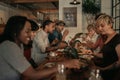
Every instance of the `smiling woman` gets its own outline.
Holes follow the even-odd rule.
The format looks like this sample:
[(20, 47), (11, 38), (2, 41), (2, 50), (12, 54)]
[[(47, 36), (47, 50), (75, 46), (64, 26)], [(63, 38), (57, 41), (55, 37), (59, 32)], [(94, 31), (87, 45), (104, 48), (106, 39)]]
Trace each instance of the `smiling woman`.
[[(3, 75), (1, 76), (0, 76), (0, 80), (21, 80), (21, 79), (23, 76), (29, 78), (31, 80), (31, 79), (35, 79), (36, 80), (45, 78), (51, 75), (52, 74), (57, 72), (57, 66), (53, 67), (49, 69), (39, 70), (34, 69), (27, 60), (24, 56), (23, 53), (23, 44), (28, 44), (29, 40), (30, 42), (31, 30), (31, 24), (30, 20), (23, 16), (13, 16), (9, 18), (7, 24), (6, 24), (4, 32), (2, 36), (0, 47), (0, 75)], [(78, 68), (80, 67), (79, 62), (80, 61), (73, 59), (75, 60), (69, 60), (68, 62), (68, 60), (60, 62), (61, 63), (65, 65), (65, 67), (70, 68)]]
[[(0, 57), (1, 55), (0, 60), (1, 63), (0, 66), (1, 64), (0, 69), (0, 75), (3, 75), (1, 76), (3, 77), (0, 76), (0, 80), (2, 79), (3, 80), (11, 79), (12, 80), (17, 80), (15, 79), (19, 80), (20, 76), (20, 73), (23, 73), (30, 65), (26, 60), (21, 53), (21, 51), (23, 51), (22, 45), (23, 43), (26, 44), (29, 42), (30, 38), (30, 34), (29, 34), (31, 30), (31, 25), (29, 21), (26, 17), (20, 16), (12, 16), (8, 21), (5, 27), (4, 32), (2, 35), (1, 40), (2, 44), (1, 42), (0, 49)], [(7, 71), (8, 70), (12, 73), (6, 73)], [(13, 67), (15, 68), (13, 70), (12, 66)], [(4, 56), (4, 60), (3, 58)], [(10, 67), (11, 65), (12, 67)], [(5, 54), (2, 54), (3, 53)]]
[[(2, 41), (9, 40), (13, 42), (17, 42), (18, 45), (20, 45), (22, 40), (24, 40), (20, 38), (23, 37), (23, 33), (24, 34), (26, 42), (23, 41), (23, 43), (27, 44), (27, 43), (29, 39), (28, 39), (30, 35), (31, 34), (27, 34), (30, 33), (31, 29), (31, 25), (29, 21), (26, 17), (20, 16), (15, 16), (10, 18), (5, 26), (5, 29), (2, 37)], [(13, 21), (15, 20), (13, 19), (19, 19), (17, 20)]]

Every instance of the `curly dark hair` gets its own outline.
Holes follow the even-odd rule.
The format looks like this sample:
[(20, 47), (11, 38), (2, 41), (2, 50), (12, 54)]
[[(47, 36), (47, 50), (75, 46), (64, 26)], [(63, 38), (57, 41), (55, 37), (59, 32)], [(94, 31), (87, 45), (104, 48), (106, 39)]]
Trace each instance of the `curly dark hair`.
[(42, 25), (43, 31), (45, 29), (46, 25), (48, 25), (55, 22), (51, 21), (52, 20), (45, 20)]
[(15, 41), (15, 37), (18, 37), (21, 31), (24, 27), (26, 21), (27, 21), (31, 22), (27, 19), (27, 17), (15, 15), (16, 16), (11, 16), (8, 20), (6, 25), (5, 26), (4, 32), (3, 33), (0, 39), (0, 42), (7, 40), (14, 42)]

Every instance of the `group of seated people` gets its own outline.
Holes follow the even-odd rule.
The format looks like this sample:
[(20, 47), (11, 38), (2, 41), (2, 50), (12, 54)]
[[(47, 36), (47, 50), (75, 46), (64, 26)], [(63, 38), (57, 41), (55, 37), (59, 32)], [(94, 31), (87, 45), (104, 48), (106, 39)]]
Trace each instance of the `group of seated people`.
[[(116, 75), (118, 74), (120, 66), (120, 49), (119, 51), (120, 45), (120, 35), (114, 31), (113, 26), (113, 21), (112, 17), (104, 13), (101, 13), (95, 17), (95, 24), (89, 24), (87, 28), (88, 32), (89, 33), (76, 33), (74, 37), (73, 37), (68, 44), (65, 40), (65, 39), (69, 32), (66, 28), (62, 34), (63, 28), (64, 30), (65, 22), (61, 21), (54, 22), (50, 20), (45, 20), (42, 25), (40, 30), (38, 25), (33, 21), (23, 16), (11, 16), (6, 24), (5, 29), (0, 39), (0, 67), (0, 80), (21, 80), (21, 78), (25, 77), (28, 79), (41, 79), (48, 78), (53, 74), (55, 74), (58, 70), (58, 64), (63, 64), (66, 68), (70, 69), (74, 68), (76, 69), (80, 69), (81, 65), (81, 63), (78, 58), (74, 59), (64, 60), (57, 62), (55, 66), (50, 68), (44, 69), (40, 69), (40, 65), (46, 58), (50, 52), (53, 52), (60, 49), (65, 49), (66, 47), (70, 47), (76, 49), (78, 53), (90, 54), (94, 56), (96, 60), (96, 58), (101, 60), (100, 64), (99, 62), (94, 61), (94, 65), (101, 70), (101, 75), (103, 79), (104, 80), (114, 80)], [(28, 53), (27, 57), (26, 58), (27, 51)]]

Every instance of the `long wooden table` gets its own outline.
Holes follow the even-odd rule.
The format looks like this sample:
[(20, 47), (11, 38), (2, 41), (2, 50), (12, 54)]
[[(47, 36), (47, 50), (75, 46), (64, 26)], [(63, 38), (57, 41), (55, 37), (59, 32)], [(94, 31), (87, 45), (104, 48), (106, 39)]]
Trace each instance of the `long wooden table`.
[[(91, 64), (90, 66), (91, 63), (89, 64), (86, 66), (85, 66), (78, 70), (79, 69), (67, 69), (66, 72), (67, 79), (65, 80), (88, 80), (88, 79), (90, 75), (91, 66), (90, 68)], [(58, 56), (54, 57), (50, 57), (50, 56), (42, 63), (41, 64), (41, 69), (47, 67), (45, 65), (48, 63), (53, 63), (58, 61), (62, 61), (62, 60), (66, 59), (64, 55), (59, 55), (59, 58)], [(51, 78), (49, 79), (51, 80), (56, 80), (56, 76), (55, 75)]]

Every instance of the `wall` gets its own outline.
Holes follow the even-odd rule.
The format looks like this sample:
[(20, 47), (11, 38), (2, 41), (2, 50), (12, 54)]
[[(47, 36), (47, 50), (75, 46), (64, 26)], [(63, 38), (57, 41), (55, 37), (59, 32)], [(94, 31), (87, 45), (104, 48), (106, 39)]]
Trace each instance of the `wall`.
[(47, 15), (52, 21), (58, 20), (59, 16), (58, 14), (60, 13), (56, 12), (52, 13), (54, 12), (49, 12), (51, 13), (47, 13), (45, 17), (46, 19)]
[(4, 23), (5, 25), (7, 21), (10, 16), (17, 15), (22, 15), (27, 17), (31, 19), (35, 19), (37, 18), (33, 15), (32, 14), (30, 11), (18, 9), (18, 6), (17, 8), (11, 7), (13, 6), (7, 5), (5, 4), (0, 2), (0, 36), (2, 34), (5, 26)]
[(4, 23), (6, 23), (9, 17), (15, 15), (21, 15), (25, 16), (29, 18), (35, 18), (35, 16), (31, 14), (33, 13), (29, 12), (31, 11), (23, 10), (16, 8), (13, 7), (0, 2), (0, 18), (2, 18)]
[[(84, 13), (82, 13), (82, 4), (79, 5), (70, 5), (69, 3), (73, 1), (74, 0), (59, 0), (59, 19), (62, 20), (63, 20), (63, 8), (66, 7), (77, 7), (77, 27), (76, 28), (74, 27), (70, 27), (68, 28), (67, 26), (68, 31), (69, 29), (69, 34), (67, 38), (66, 37), (66, 41), (70, 40), (70, 37), (73, 37), (75, 33), (82, 32), (87, 32), (86, 28), (87, 26), (86, 18), (85, 17)], [(111, 0), (101, 0), (101, 12), (111, 15)], [(80, 1), (82, 3), (82, 0), (77, 0)]]
[(112, 3), (110, 2), (113, 0), (101, 0), (101, 5), (102, 3), (101, 8), (101, 12), (105, 13), (109, 15), (111, 15), (111, 13), (112, 9), (111, 11), (112, 7), (111, 9), (112, 5), (111, 7)]
[[(59, 19), (62, 20), (63, 20), (63, 8), (66, 7), (77, 7), (77, 27), (67, 27), (67, 28), (69, 31), (69, 35), (68, 35), (66, 40), (68, 41), (70, 38), (71, 37), (73, 37), (75, 33), (82, 32), (86, 32), (86, 26), (87, 28), (86, 20), (83, 13), (82, 12), (82, 4), (79, 5), (70, 5), (69, 3), (74, 0), (59, 0)], [(18, 14), (26, 16), (31, 18), (35, 18), (31, 13), (30, 11), (20, 10), (16, 8), (14, 8), (10, 6), (4, 4), (0, 2), (0, 19), (2, 17), (4, 22), (6, 23), (6, 22), (10, 16)], [(101, 0), (101, 12), (106, 13), (110, 15), (111, 15), (111, 0)], [(82, 0), (77, 0), (80, 1), (82, 3)]]
[[(111, 8), (112, 10), (111, 5), (111, 0), (101, 0), (101, 12), (103, 13), (107, 13), (105, 14), (111, 15)], [(83, 16), (82, 21), (83, 24), (81, 25), (85, 27), (82, 27), (83, 32), (87, 32), (86, 27), (87, 27), (86, 18), (84, 14), (84, 12), (82, 18)], [(107, 4), (107, 5), (106, 6), (106, 4)]]
[[(82, 32), (82, 9), (81, 4), (77, 5), (70, 5), (69, 3), (73, 1), (74, 0), (59, 0), (59, 19), (62, 20), (63, 20), (63, 8), (66, 7), (77, 7), (77, 27), (72, 27), (74, 26), (70, 27), (67, 27), (68, 31), (69, 29), (69, 34), (66, 39), (66, 41), (70, 40), (71, 38), (69, 37), (73, 37), (74, 34), (80, 32)], [(82, 0), (79, 1), (82, 3)]]

